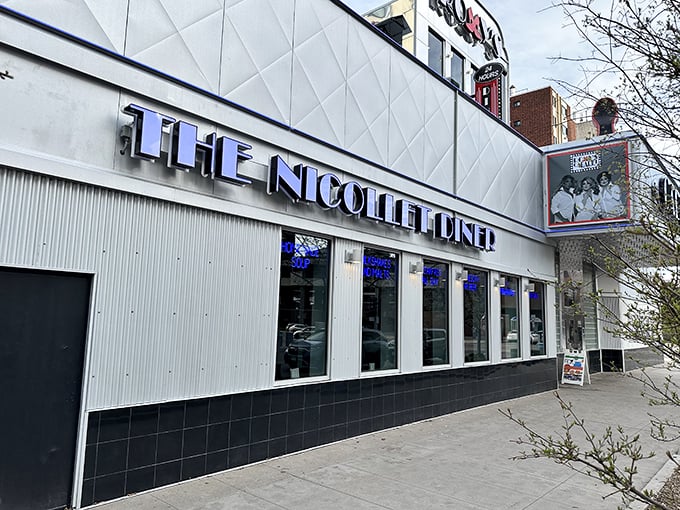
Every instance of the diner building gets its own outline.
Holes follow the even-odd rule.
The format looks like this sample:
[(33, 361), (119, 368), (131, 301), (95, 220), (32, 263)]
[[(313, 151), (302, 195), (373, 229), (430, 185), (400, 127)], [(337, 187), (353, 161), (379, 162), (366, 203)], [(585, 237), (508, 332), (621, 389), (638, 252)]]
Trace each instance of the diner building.
[[(0, 401), (6, 418), (0, 421), (0, 510), (76, 508), (410, 422), (555, 388), (557, 347), (555, 244), (546, 234), (544, 153), (444, 76), (338, 0), (204, 0), (190, 3), (140, 0), (89, 2), (0, 1), (0, 90), (3, 107), (0, 129)], [(450, 2), (418, 2), (426, 17), (451, 21)], [(469, 40), (448, 23), (447, 40), (461, 55), (471, 50)], [(473, 13), (483, 13), (480, 3), (466, 2)], [(499, 60), (508, 68), (507, 53), (499, 52)]]

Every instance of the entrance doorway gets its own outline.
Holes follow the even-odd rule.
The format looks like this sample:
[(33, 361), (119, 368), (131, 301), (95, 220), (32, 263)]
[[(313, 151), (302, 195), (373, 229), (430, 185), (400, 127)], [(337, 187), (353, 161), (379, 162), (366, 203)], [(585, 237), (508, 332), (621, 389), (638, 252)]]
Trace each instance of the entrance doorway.
[(72, 505), (72, 491), (89, 307), (91, 277), (86, 275), (0, 268), (0, 459), (0, 510), (61, 510)]

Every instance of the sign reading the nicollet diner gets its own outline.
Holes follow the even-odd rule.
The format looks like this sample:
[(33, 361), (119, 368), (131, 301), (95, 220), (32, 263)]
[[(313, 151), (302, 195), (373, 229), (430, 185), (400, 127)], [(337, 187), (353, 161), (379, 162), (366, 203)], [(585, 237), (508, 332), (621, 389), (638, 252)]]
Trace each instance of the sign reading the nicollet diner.
[[(431, 232), (435, 239), (471, 247), (486, 251), (495, 251), (496, 237), (493, 229), (479, 224), (466, 222), (452, 214), (444, 212), (435, 212), (427, 206), (396, 197), (389, 193), (379, 193), (375, 188), (362, 186), (354, 181), (344, 182), (333, 173), (321, 173), (315, 168), (302, 164), (295, 165), (291, 168), (278, 154), (270, 157), (268, 172), (268, 194), (282, 192), (294, 201), (314, 203), (326, 210), (340, 209), (343, 213), (423, 234)], [(198, 136), (198, 127), (194, 125), (131, 103), (122, 110), (133, 117), (131, 137), (131, 157), (147, 160), (156, 160), (160, 158), (164, 126), (170, 128), (167, 166), (187, 171), (195, 170), (200, 155), (200, 170), (203, 177), (217, 179), (242, 186), (251, 184), (251, 180), (239, 174), (239, 163), (253, 158), (248, 152), (253, 148), (249, 144), (212, 132), (200, 140)]]

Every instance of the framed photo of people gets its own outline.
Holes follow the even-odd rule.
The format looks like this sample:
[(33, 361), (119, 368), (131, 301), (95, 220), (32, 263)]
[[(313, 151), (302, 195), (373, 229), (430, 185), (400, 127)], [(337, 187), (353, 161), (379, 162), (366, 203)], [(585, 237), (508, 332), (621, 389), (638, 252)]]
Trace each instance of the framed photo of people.
[(629, 220), (631, 215), (628, 149), (627, 141), (607, 144), (599, 144), (584, 148), (555, 153), (547, 155), (548, 217), (548, 227), (555, 228), (586, 224), (595, 224)]

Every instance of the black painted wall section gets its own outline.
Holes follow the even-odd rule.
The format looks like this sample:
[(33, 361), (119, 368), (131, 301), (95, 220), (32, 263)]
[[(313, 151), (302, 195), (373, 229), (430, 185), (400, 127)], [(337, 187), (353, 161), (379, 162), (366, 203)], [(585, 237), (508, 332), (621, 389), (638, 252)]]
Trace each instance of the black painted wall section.
[(623, 356), (624, 352), (621, 350), (608, 350), (604, 349), (601, 350), (602, 370), (604, 372), (618, 372), (623, 371)]
[(82, 506), (271, 458), (359, 435), (513, 398), (555, 389), (558, 383), (555, 358), (508, 364), (464, 368), (405, 375), (313, 384), (248, 393), (89, 413)]
[(602, 351), (598, 349), (599, 350), (595, 350), (587, 351), (588, 359), (588, 372), (592, 374), (593, 373), (599, 373), (603, 371), (602, 362)]
[(662, 354), (648, 347), (647, 348), (637, 349), (632, 349), (624, 351), (623, 354), (625, 365), (625, 370), (627, 371), (645, 367), (655, 366), (664, 363), (664, 358)]

